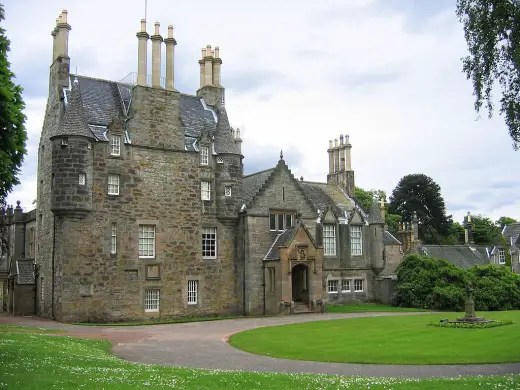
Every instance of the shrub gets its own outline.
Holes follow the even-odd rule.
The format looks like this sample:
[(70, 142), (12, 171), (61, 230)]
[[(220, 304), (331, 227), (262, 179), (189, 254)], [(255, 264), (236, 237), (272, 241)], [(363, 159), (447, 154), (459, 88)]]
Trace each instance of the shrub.
[(415, 254), (410, 254), (405, 257), (403, 261), (397, 268), (397, 281), (395, 291), (391, 301), (394, 306), (423, 308), (437, 310), (463, 311), (466, 293), (465, 289), (468, 282), (472, 283), (476, 311), (486, 311), (520, 309), (520, 275), (514, 273), (506, 267), (491, 264), (482, 266), (475, 266), (467, 270), (458, 267), (446, 260)]

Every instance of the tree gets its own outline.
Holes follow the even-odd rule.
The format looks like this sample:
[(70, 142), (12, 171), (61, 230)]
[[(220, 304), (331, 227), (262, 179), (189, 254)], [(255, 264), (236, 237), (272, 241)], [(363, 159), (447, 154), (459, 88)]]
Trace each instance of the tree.
[(429, 177), (423, 174), (411, 174), (403, 177), (393, 191), (390, 197), (390, 205), (388, 209), (388, 213), (400, 215), (404, 221), (412, 221), (414, 213), (417, 213), (419, 224), (419, 238), (426, 243), (432, 243), (439, 244), (441, 239), (449, 234), (452, 221), (451, 216), (446, 216), (446, 210), (444, 201), (441, 195), (441, 191), (440, 186)]
[[(6, 56), (10, 49), (10, 42), (5, 35), (5, 31), (0, 25), (0, 204), (2, 204), (8, 193), (12, 190), (13, 186), (19, 184), (19, 180), (18, 176), (26, 153), (26, 146), (27, 134), (25, 128), (25, 116), (23, 112), (25, 105), (22, 98), (22, 90), (21, 86), (15, 84), (12, 79), (16, 76), (10, 70), (10, 64)], [(0, 23), (4, 18), (4, 9), (2, 4), (0, 4)]]
[(496, 243), (499, 237), (500, 232), (499, 228), (490, 218), (480, 215), (476, 215), (471, 217), (472, 223), (472, 230), (473, 240), (475, 244), (480, 245), (490, 245)]
[(494, 110), (492, 95), (493, 86), (497, 82), (501, 85), (502, 95), (500, 102), (500, 114), (505, 116), (505, 121), (512, 139), (514, 149), (518, 150), (520, 142), (520, 2), (516, 0), (457, 0), (456, 14), (459, 20), (463, 24), (465, 37), (470, 54), (463, 59), (463, 71), (472, 82), (475, 99), (474, 107), (478, 114), (484, 102), (490, 118)]
[[(365, 212), (369, 212), (372, 205), (374, 198), (378, 200), (383, 199), (385, 202), (387, 198), (385, 191), (381, 190), (372, 189), (367, 191), (359, 187), (355, 187), (355, 193), (357, 201), (365, 211)], [(389, 232), (395, 235), (398, 230), (398, 225), (402, 218), (398, 215), (391, 214), (387, 212), (385, 215), (385, 222), (387, 225)]]
[(504, 227), (504, 226), (512, 224), (517, 222), (515, 219), (508, 217), (503, 216), (499, 218), (495, 223), (500, 229), (501, 231)]

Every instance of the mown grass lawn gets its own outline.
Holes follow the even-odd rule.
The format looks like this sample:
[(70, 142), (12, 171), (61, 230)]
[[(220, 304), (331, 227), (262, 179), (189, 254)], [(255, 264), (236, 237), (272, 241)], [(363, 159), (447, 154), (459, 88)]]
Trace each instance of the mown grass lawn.
[(355, 304), (341, 305), (337, 304), (327, 305), (326, 311), (330, 313), (350, 313), (373, 312), (423, 312), (428, 310), (423, 309), (409, 308), (398, 307), (377, 303), (363, 303), (361, 304)]
[(496, 389), (520, 389), (520, 375), (511, 375), (500, 377), (476, 377), (437, 379), (367, 378), (318, 375), (255, 373), (228, 371), (185, 369), (133, 363), (121, 360), (108, 353), (110, 346), (108, 342), (88, 340), (62, 336), (53, 332), (46, 335), (44, 330), (36, 329), (37, 334), (31, 334), (27, 327), (21, 332), (0, 332), (0, 388), (15, 389), (110, 389), (250, 389), (413, 389), (419, 388), (427, 390), (440, 389), (446, 390), (463, 388)]
[(477, 314), (486, 318), (500, 320), (509, 319), (513, 321), (512, 325), (483, 329), (466, 329), (444, 328), (428, 326), (429, 322), (437, 322), (444, 317), (454, 319), (463, 313), (444, 313), (407, 316), (358, 318), (302, 323), (253, 329), (233, 335), (230, 339), (231, 345), (249, 352), (281, 358), (333, 362), (392, 364), (452, 364), (520, 362), (520, 310), (507, 312), (489, 312)]

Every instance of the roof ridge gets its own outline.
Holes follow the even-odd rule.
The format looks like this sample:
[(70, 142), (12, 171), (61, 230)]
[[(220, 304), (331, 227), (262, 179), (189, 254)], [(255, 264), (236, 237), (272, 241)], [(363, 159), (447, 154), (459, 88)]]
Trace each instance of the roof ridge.
[(274, 170), (276, 167), (272, 168), (270, 168), (260, 171), (256, 172), (251, 174), (245, 175), (242, 177), (245, 178), (249, 177), (259, 174), (264, 173), (271, 170)]

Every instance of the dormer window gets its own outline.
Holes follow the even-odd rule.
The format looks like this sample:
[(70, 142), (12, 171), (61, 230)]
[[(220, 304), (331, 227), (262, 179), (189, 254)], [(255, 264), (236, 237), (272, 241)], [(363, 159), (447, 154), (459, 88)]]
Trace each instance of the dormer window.
[(201, 162), (200, 160), (201, 165), (208, 165), (209, 163), (209, 147), (207, 146), (202, 146), (200, 149), (200, 154)]
[(363, 227), (354, 225), (350, 227), (350, 231), (351, 237), (350, 236), (351, 246), (351, 255), (356, 256), (361, 256), (362, 254), (362, 228)]
[(120, 156), (121, 149), (120, 147), (120, 143), (121, 137), (117, 135), (110, 135), (110, 154), (113, 156)]
[(506, 264), (506, 261), (505, 252), (504, 248), (499, 248), (498, 251), (498, 264), (502, 264), (500, 265)]

